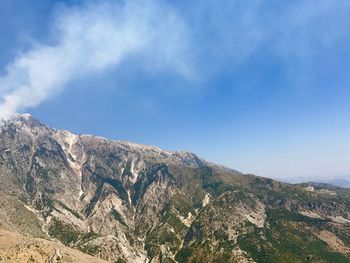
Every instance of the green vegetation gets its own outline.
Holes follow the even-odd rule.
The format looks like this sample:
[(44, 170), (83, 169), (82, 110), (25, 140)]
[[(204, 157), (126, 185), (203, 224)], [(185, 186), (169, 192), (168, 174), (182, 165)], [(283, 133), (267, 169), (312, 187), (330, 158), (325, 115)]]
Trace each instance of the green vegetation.
[[(186, 230), (187, 228), (181, 221), (172, 209), (174, 209), (169, 205), (168, 204), (161, 212), (162, 218), (162, 222), (166, 222), (169, 225), (174, 228), (175, 232), (181, 232)], [(187, 217), (187, 214), (186, 215)]]
[(59, 205), (68, 211), (76, 217), (80, 219), (81, 219), (81, 216), (75, 211), (67, 206), (63, 203), (59, 201), (56, 201)]
[(185, 195), (183, 194), (177, 194), (171, 197), (171, 204), (182, 216), (187, 217), (188, 213), (190, 212), (195, 215), (195, 211), (192, 202), (192, 200)]
[(90, 232), (89, 232), (85, 234), (82, 235), (79, 241), (79, 244), (83, 244), (88, 242), (92, 240), (97, 237), (98, 237), (98, 234), (92, 231)]
[(331, 252), (325, 243), (314, 237), (310, 230), (304, 225), (321, 226), (325, 224), (324, 220), (308, 218), (300, 215), (294, 214), (286, 210), (268, 210), (268, 217), (270, 228), (259, 229), (255, 227), (248, 233), (238, 238), (238, 243), (242, 250), (246, 251), (257, 262), (275, 263), (284, 262), (288, 263), (301, 262), (331, 262), (329, 263), (337, 262), (341, 263), (349, 262), (349, 258), (339, 253)]
[(87, 245), (83, 245), (85, 246), (80, 247), (80, 250), (85, 253), (92, 255), (97, 255), (100, 249), (99, 246)]
[(95, 232), (81, 233), (77, 231), (71, 226), (60, 221), (56, 219), (52, 219), (52, 223), (49, 229), (49, 233), (51, 236), (56, 238), (66, 245), (80, 250), (85, 253), (92, 255), (97, 255), (100, 250), (99, 246), (90, 244), (88, 243), (99, 236)]
[(71, 226), (67, 224), (65, 224), (60, 221), (56, 219), (52, 219), (52, 223), (49, 229), (49, 233), (51, 236), (56, 238), (66, 245), (71, 246), (77, 242), (81, 234), (81, 233), (77, 231)]
[(186, 248), (183, 249), (179, 251), (176, 255), (175, 259), (179, 262), (188, 262), (188, 259), (192, 256), (193, 252), (191, 248), (186, 247)]
[(181, 241), (175, 233), (169, 230), (169, 226), (167, 225), (163, 225), (163, 226), (153, 231), (149, 234), (147, 236), (145, 242), (145, 248), (150, 258), (154, 257), (160, 253), (160, 245), (165, 245), (170, 248), (170, 250), (174, 253), (175, 253), (181, 244)]
[(111, 211), (111, 212), (115, 220), (116, 220), (121, 224), (127, 227), (128, 227), (127, 225), (122, 218), (122, 217), (118, 211), (116, 211), (113, 207)]
[(276, 222), (278, 222), (282, 220), (287, 221), (298, 222), (302, 222), (318, 227), (325, 227), (325, 225), (331, 221), (327, 219), (315, 218), (311, 218), (300, 214), (294, 213), (288, 210), (284, 209), (268, 209), (266, 212), (269, 219), (271, 219), (271, 224), (276, 224)]
[[(161, 226), (155, 229), (146, 236), (145, 244), (145, 248), (147, 252), (149, 257), (152, 258), (161, 253), (160, 250), (160, 246), (164, 245), (169, 248), (172, 253), (176, 253), (180, 246), (188, 228), (188, 227), (183, 224), (178, 217), (174, 211), (175, 208), (169, 205), (161, 211), (162, 219), (161, 217), (162, 222), (163, 222)], [(168, 259), (167, 262), (174, 262), (169, 260), (171, 259)]]

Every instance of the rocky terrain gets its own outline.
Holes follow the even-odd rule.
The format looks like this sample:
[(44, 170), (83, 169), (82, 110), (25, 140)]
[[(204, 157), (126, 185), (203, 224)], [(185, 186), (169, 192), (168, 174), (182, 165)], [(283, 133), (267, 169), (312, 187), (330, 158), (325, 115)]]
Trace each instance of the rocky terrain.
[(19, 115), (0, 123), (0, 262), (39, 262), (96, 262), (234, 262), (350, 262), (350, 190), (326, 185), (306, 184), (291, 185), (260, 177), (241, 173), (206, 161), (189, 152), (171, 152), (154, 147), (118, 141), (111, 141), (101, 137), (74, 134), (49, 128), (29, 115)]

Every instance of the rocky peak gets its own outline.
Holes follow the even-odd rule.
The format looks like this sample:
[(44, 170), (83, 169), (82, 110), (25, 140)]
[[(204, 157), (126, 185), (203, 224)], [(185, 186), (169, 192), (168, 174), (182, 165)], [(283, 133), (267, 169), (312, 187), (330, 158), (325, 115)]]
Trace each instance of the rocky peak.
[(126, 141), (112, 141), (100, 136), (88, 135), (77, 135), (65, 130), (58, 130), (50, 128), (32, 116), (31, 114), (26, 113), (24, 114), (15, 114), (10, 119), (0, 121), (2, 122), (1, 128), (5, 130), (11, 128), (29, 133), (42, 134), (48, 134), (57, 140), (61, 144), (63, 149), (68, 149), (74, 147), (74, 144), (80, 141), (92, 146), (97, 145), (100, 147), (102, 145), (112, 145), (122, 151), (130, 153), (139, 156), (151, 156), (155, 158), (172, 160), (177, 162), (181, 162), (186, 165), (194, 167), (197, 167), (205, 163), (204, 159), (199, 158), (196, 154), (185, 151), (173, 151), (165, 150), (155, 146), (134, 143)]
[(5, 119), (0, 121), (0, 126), (1, 130), (7, 130), (20, 131), (30, 133), (47, 132), (49, 129), (46, 125), (42, 123), (38, 120), (33, 117), (29, 114), (16, 114), (9, 117), (11, 118)]

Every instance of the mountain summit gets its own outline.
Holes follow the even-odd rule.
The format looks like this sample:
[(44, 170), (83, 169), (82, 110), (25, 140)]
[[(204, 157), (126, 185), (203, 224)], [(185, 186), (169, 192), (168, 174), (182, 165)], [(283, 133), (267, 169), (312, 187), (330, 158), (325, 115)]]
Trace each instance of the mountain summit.
[[(101, 137), (75, 134), (50, 128), (28, 114), (14, 116), (11, 120), (2, 121), (0, 127), (0, 205), (1, 209), (0, 222), (1, 233), (9, 233), (34, 240), (41, 240), (41, 246), (26, 247), (18, 240), (17, 250), (9, 246), (0, 246), (0, 261), (17, 262), (21, 258), (37, 256), (37, 261), (58, 260), (78, 262), (76, 255), (80, 251), (110, 262), (350, 262), (350, 190), (341, 188), (328, 189), (322, 185), (310, 185), (306, 184), (292, 185), (252, 175), (248, 175), (205, 161), (192, 153), (167, 151), (156, 147), (118, 141), (111, 141)], [(84, 262), (99, 262), (97, 258), (87, 257)]]

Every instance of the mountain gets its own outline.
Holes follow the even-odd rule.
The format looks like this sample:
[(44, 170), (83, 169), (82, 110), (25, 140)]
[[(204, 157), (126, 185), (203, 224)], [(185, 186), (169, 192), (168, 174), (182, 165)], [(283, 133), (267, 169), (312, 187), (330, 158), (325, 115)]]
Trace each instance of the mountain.
[(336, 186), (346, 188), (350, 188), (350, 176), (349, 174), (346, 178), (340, 177), (333, 178), (328, 180), (319, 180), (318, 183), (330, 184)]
[(295, 184), (300, 183), (307, 182), (312, 185), (313, 184), (317, 184), (332, 185), (338, 187), (346, 188), (350, 188), (350, 175), (346, 175), (348, 176), (343, 176), (324, 178), (307, 177), (293, 178), (277, 178), (277, 180), (281, 181)]
[[(35, 262), (68, 262), (85, 255), (84, 262), (97, 262), (98, 258), (110, 262), (291, 262), (350, 262), (350, 190), (342, 188), (330, 189), (321, 185), (298, 184), (294, 185), (239, 172), (206, 161), (189, 152), (171, 152), (155, 147), (119, 141), (111, 141), (101, 137), (75, 134), (50, 128), (29, 115), (19, 115), (1, 122), (0, 127), (0, 262), (26, 262), (31, 260)], [(1, 237), (18, 237), (12, 246), (1, 241)], [(81, 252), (93, 255), (94, 259)]]

